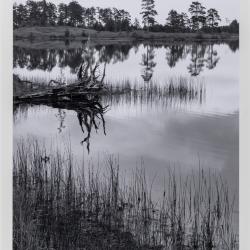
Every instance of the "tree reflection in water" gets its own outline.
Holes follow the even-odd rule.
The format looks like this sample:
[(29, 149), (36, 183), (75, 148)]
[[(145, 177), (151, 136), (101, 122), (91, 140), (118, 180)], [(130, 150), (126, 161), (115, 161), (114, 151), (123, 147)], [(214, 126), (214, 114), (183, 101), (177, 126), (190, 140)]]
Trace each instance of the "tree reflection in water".
[(154, 47), (149, 45), (146, 45), (146, 53), (143, 53), (142, 56), (142, 62), (139, 64), (143, 66), (142, 74), (141, 75), (144, 81), (144, 83), (148, 83), (151, 79), (153, 75), (154, 70), (152, 69), (157, 65), (154, 61), (155, 54), (154, 49)]
[(212, 44), (208, 45), (207, 56), (206, 62), (207, 64), (207, 68), (210, 69), (210, 70), (215, 68), (220, 58), (219, 59), (218, 54), (216, 50), (214, 50), (214, 46), (215, 45)]
[(191, 45), (191, 62), (187, 68), (189, 73), (192, 75), (190, 76), (198, 76), (203, 70), (205, 60), (206, 46), (202, 44), (195, 44)]
[(50, 71), (56, 66), (62, 68), (69, 67), (72, 73), (76, 73), (81, 62), (86, 59), (86, 55), (85, 51), (87, 46), (89, 46), (89, 49), (88, 58), (90, 61), (90, 56), (93, 64), (97, 58), (100, 63), (108, 62), (106, 63), (113, 63), (122, 62), (128, 59), (129, 55), (129, 52), (132, 47), (133, 46), (129, 44), (125, 45), (96, 45), (96, 46), (85, 44), (82, 48), (78, 48), (60, 49), (56, 50), (52, 49), (37, 49), (23, 48), (15, 46), (14, 47), (13, 67), (27, 68), (29, 70), (40, 69), (46, 71)]
[(237, 41), (229, 41), (228, 44), (229, 47), (232, 52), (235, 53), (239, 48), (239, 40), (235, 40)]
[(97, 132), (101, 128), (103, 129), (103, 133), (106, 135), (105, 123), (104, 114), (106, 113), (109, 106), (107, 104), (106, 106), (102, 105), (99, 96), (87, 96), (87, 95), (79, 101), (56, 101), (50, 102), (46, 101), (42, 101), (38, 103), (26, 104), (22, 104), (14, 105), (14, 112), (13, 117), (16, 122), (18, 118), (18, 114), (20, 117), (20, 112), (27, 116), (27, 111), (30, 106), (37, 105), (45, 105), (53, 108), (58, 109), (58, 113), (56, 115), (59, 121), (58, 130), (60, 134), (66, 127), (65, 124), (66, 114), (66, 110), (76, 111), (78, 121), (82, 132), (84, 134), (84, 138), (79, 142), (83, 145), (85, 142), (87, 149), (90, 153), (90, 140), (93, 129)]
[[(108, 108), (108, 106), (103, 107), (105, 106), (102, 105), (98, 96), (91, 98), (87, 96), (83, 100), (76, 102), (59, 102), (47, 105), (52, 107), (55, 108), (59, 108), (59, 110), (63, 109), (76, 111), (75, 112), (77, 113), (77, 118), (82, 132), (85, 136), (81, 142), (81, 144), (87, 143), (86, 144), (86, 146), (89, 153), (90, 151), (90, 142), (91, 134), (93, 130), (93, 127), (97, 132), (102, 126), (104, 134), (106, 135), (105, 122), (104, 115), (106, 112)], [(62, 124), (61, 120), (60, 122), (60, 126)], [(62, 118), (65, 119), (65, 117)]]
[(88, 153), (90, 150), (90, 138), (93, 126), (96, 131), (102, 126), (104, 134), (106, 135), (105, 124), (104, 114), (107, 110), (108, 106), (103, 107), (99, 101), (98, 100), (94, 100), (86, 106), (86, 104), (84, 104), (84, 106), (79, 109), (79, 107), (76, 111), (79, 124), (83, 133), (84, 134), (86, 130), (86, 135), (84, 139), (81, 142), (82, 145), (85, 141), (86, 142)]
[(166, 51), (166, 59), (170, 68), (171, 68), (175, 67), (177, 62), (181, 59), (183, 58), (184, 54), (185, 45), (183, 44), (174, 44), (176, 45), (166, 46), (167, 53)]
[(59, 133), (61, 133), (65, 127), (64, 123), (65, 121), (66, 116), (66, 112), (63, 110), (59, 108), (58, 110), (58, 114), (56, 114), (56, 118), (57, 117), (59, 121), (59, 125), (58, 129)]
[(100, 45), (96, 46), (95, 48), (98, 53), (98, 56), (100, 63), (106, 62), (107, 63), (113, 63), (122, 62), (128, 59), (129, 57), (129, 53), (132, 47), (132, 45), (128, 44), (124, 44), (126, 45), (104, 45), (106, 46)]
[[(135, 54), (138, 53), (139, 49), (142, 44), (137, 43), (133, 44), (113, 44), (105, 45), (83, 44), (81, 48), (53, 49), (39, 49), (23, 48), (14, 46), (14, 51), (13, 64), (14, 68), (20, 67), (21, 69), (25, 68), (31, 71), (37, 69), (49, 72), (55, 67), (62, 69), (69, 67), (72, 74), (76, 74), (79, 66), (86, 58), (86, 46), (89, 46), (91, 53), (88, 53), (88, 59), (95, 63), (95, 62), (111, 64), (115, 64), (119, 62), (123, 62), (129, 59), (131, 49), (134, 48)], [(145, 50), (142, 53), (142, 57), (140, 65), (144, 67), (143, 68), (141, 75), (145, 82), (149, 82), (153, 76), (154, 68), (156, 67), (155, 56), (155, 51), (162, 48), (166, 48), (166, 60), (169, 67), (172, 68), (176, 67), (177, 63), (185, 59), (186, 59), (189, 54), (191, 58), (187, 69), (191, 76), (197, 76), (204, 70), (204, 66), (208, 69), (214, 69), (217, 65), (219, 61), (219, 55), (215, 48), (216, 43), (187, 43), (177, 42), (179, 43), (167, 44), (162, 43), (154, 44), (148, 43), (143, 45)], [(239, 41), (228, 41), (227, 43), (232, 52), (236, 52), (239, 48)]]

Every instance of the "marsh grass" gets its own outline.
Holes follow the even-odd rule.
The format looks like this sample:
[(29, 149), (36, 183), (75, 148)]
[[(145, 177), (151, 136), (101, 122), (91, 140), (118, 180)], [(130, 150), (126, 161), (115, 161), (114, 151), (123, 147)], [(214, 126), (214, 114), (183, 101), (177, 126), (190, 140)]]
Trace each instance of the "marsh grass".
[(167, 106), (179, 103), (180, 104), (194, 103), (194, 102), (202, 104), (206, 95), (206, 91), (203, 79), (199, 78), (196, 79), (188, 77), (173, 77), (168, 79), (163, 83), (152, 81), (146, 84), (142, 84), (137, 81), (132, 82), (129, 80), (124, 80), (117, 83), (106, 83), (106, 87), (109, 91), (108, 90), (109, 95), (104, 96), (103, 99), (106, 103), (116, 104), (123, 103), (129, 103), (134, 105), (138, 104), (155, 105)]
[[(203, 78), (196, 78), (179, 76), (181, 77), (171, 77), (165, 80), (164, 83), (157, 81), (152, 81), (145, 83), (136, 80), (132, 81), (128, 79), (121, 80), (114, 82), (106, 81), (104, 84), (104, 91), (100, 94), (105, 105), (116, 105), (124, 103), (134, 105), (144, 105), (169, 106), (196, 103), (202, 104), (206, 95), (206, 91)], [(14, 96), (22, 95), (35, 92), (50, 90), (53, 86), (49, 84), (48, 79), (42, 78), (22, 79), (22, 81), (28, 81), (23, 83), (17, 82), (14, 76)], [(64, 74), (55, 79), (55, 82), (61, 82), (68, 85), (75, 84), (77, 79), (65, 79)]]
[(69, 145), (63, 154), (63, 151), (55, 150), (48, 153), (43, 145), (38, 140), (22, 140), (17, 143), (13, 158), (13, 241), (14, 249), (153, 249), (238, 249), (238, 236), (232, 224), (234, 202), (230, 198), (229, 192), (226, 184), (222, 177), (215, 173), (205, 173), (201, 168), (197, 174), (193, 173), (188, 176), (183, 177), (170, 168), (162, 191), (161, 200), (155, 201), (152, 196), (152, 185), (148, 184), (145, 171), (141, 168), (134, 171), (128, 182), (122, 182), (119, 167), (119, 161), (112, 156), (108, 157), (101, 167), (107, 170), (104, 174), (91, 165), (86, 168), (78, 168)]

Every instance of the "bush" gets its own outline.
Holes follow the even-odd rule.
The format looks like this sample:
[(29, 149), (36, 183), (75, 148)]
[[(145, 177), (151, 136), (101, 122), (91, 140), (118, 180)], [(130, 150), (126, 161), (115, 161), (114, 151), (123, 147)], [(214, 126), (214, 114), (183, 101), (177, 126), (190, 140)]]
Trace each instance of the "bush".
[(239, 33), (239, 24), (237, 20), (234, 20), (230, 23), (229, 28), (230, 32), (233, 33)]

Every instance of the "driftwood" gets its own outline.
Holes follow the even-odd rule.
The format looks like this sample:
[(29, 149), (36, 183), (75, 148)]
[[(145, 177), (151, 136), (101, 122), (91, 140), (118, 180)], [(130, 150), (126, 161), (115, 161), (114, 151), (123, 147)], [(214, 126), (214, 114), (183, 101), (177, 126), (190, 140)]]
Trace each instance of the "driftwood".
[[(97, 64), (93, 67), (90, 65), (85, 63), (79, 67), (78, 76), (78, 83), (67, 85), (65, 83), (61, 83), (55, 80), (51, 80), (47, 86), (39, 85), (40, 89), (31, 88), (31, 91), (25, 91), (25, 94), (18, 95), (14, 95), (14, 105), (18, 105), (24, 103), (28, 103), (32, 105), (45, 105), (62, 110), (64, 109), (73, 110), (77, 113), (77, 117), (82, 131), (85, 135), (80, 144), (86, 143), (88, 153), (90, 149), (90, 140), (91, 132), (93, 128), (97, 131), (101, 124), (105, 135), (105, 125), (104, 114), (109, 106), (103, 107), (100, 101), (100, 96), (108, 92), (103, 83), (105, 75), (105, 64), (102, 76), (96, 74), (99, 65)], [(14, 86), (22, 83), (18, 76), (14, 76)], [(60, 119), (60, 124), (59, 132), (63, 127), (63, 116), (59, 115)], [(55, 84), (58, 86), (53, 87)]]
[(29, 94), (26, 94), (18, 96), (14, 96), (14, 103), (29, 102), (42, 102), (46, 100), (50, 101), (50, 103), (53, 99), (55, 102), (60, 101), (72, 101), (81, 100), (84, 96), (89, 95), (99, 95), (107, 93), (107, 90), (103, 87), (95, 87), (87, 88), (82, 86), (76, 85), (67, 85), (69, 86), (61, 87), (57, 87), (49, 89), (42, 91), (33, 92)]
[[(28, 91), (24, 94), (14, 95), (14, 103), (29, 102), (33, 101), (34, 102), (41, 102), (47, 100), (51, 102), (53, 99), (55, 102), (60, 101), (72, 101), (81, 100), (84, 96), (89, 95), (98, 95), (106, 93), (108, 91), (105, 87), (103, 83), (104, 82), (106, 65), (105, 63), (102, 76), (96, 73), (99, 66), (97, 63), (93, 68), (90, 64), (83, 63), (79, 68), (77, 75), (79, 80), (76, 83), (68, 85), (55, 80), (50, 80), (49, 84), (39, 88), (34, 91), (34, 88), (29, 88), (33, 91)], [(18, 76), (14, 75), (14, 85), (16, 80), (18, 84), (24, 82)], [(56, 87), (51, 86), (56, 84)], [(31, 81), (28, 83), (32, 85)]]

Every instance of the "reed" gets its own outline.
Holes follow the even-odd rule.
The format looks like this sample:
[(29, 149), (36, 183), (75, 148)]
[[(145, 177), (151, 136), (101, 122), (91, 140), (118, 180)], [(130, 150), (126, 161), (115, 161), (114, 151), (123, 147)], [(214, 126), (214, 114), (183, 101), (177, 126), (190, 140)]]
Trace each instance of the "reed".
[(206, 89), (205, 89), (203, 80), (199, 78), (196, 79), (188, 77), (172, 77), (168, 79), (163, 83), (156, 81), (152, 81), (146, 84), (142, 84), (141, 82), (128, 80), (122, 80), (118, 82), (113, 83), (108, 81), (105, 86), (108, 90), (108, 94), (103, 96), (104, 104), (117, 104), (124, 103), (134, 105), (138, 104), (153, 105), (169, 106), (177, 104), (198, 103), (202, 104), (206, 94)]
[[(196, 103), (201, 105), (203, 102), (206, 95), (206, 91), (203, 80), (202, 78), (181, 77), (172, 77), (168, 79), (163, 83), (158, 81), (152, 81), (146, 84), (139, 81), (133, 81), (126, 79), (115, 82), (106, 82), (101, 90), (99, 90), (98, 94), (105, 105), (117, 105), (122, 104), (151, 106), (162, 107), (184, 106), (188, 104)], [(62, 78), (55, 80), (51, 80), (49, 84), (45, 84), (45, 81), (40, 82), (34, 79), (33, 82), (26, 80), (22, 80), (22, 82), (14, 81), (14, 96), (24, 96), (28, 97), (28, 102), (32, 102), (32, 96), (26, 95), (36, 93), (42, 99), (47, 94), (51, 92), (52, 87), (53, 84), (60, 85), (59, 83), (64, 84), (66, 93), (66, 84)], [(16, 104), (20, 103), (20, 98), (13, 99)], [(67, 83), (68, 87), (73, 86), (71, 81)], [(33, 98), (36, 104), (39, 104), (39, 100)], [(78, 93), (74, 93), (75, 98)], [(41, 99), (40, 103), (42, 103)]]
[(234, 205), (230, 197), (226, 182), (216, 173), (206, 173), (201, 169), (185, 177), (175, 173), (175, 170), (170, 168), (162, 192), (162, 198), (156, 202), (152, 196), (152, 186), (148, 183), (145, 170), (138, 167), (129, 178), (130, 182), (121, 182), (119, 162), (114, 156), (109, 156), (101, 167), (107, 169), (105, 173), (99, 171), (93, 166), (89, 164), (88, 169), (78, 167), (69, 145), (64, 151), (56, 150), (48, 152), (41, 142), (34, 139), (21, 140), (17, 143), (13, 158), (13, 249), (153, 249), (238, 249), (238, 236), (232, 225), (233, 209)]

